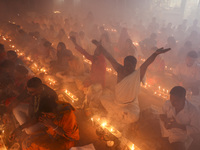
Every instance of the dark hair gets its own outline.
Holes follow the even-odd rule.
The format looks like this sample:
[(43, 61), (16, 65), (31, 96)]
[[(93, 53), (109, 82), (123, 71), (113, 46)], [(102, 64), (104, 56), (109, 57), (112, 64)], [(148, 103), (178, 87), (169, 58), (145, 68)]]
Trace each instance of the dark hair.
[(8, 55), (13, 56), (17, 57), (18, 56), (16, 52), (12, 50), (8, 50), (10, 51), (7, 51), (7, 56), (10, 56)]
[(198, 58), (198, 55), (196, 51), (191, 51), (187, 53), (187, 57), (188, 56), (192, 58)]
[(184, 87), (178, 86), (176, 86), (172, 88), (170, 92), (170, 95), (173, 95), (181, 98), (185, 98), (186, 94), (186, 91)]
[(126, 58), (125, 56), (124, 62), (130, 62), (131, 64), (136, 65), (137, 61), (137, 59), (133, 56), (127, 56)]
[(32, 78), (29, 80), (28, 79), (27, 86), (29, 88), (37, 88), (41, 86), (42, 84), (41, 78), (40, 80), (38, 77), (34, 77)]
[(59, 42), (57, 46), (57, 47), (60, 46), (61, 48), (62, 49), (66, 49), (66, 47), (64, 43), (63, 42)]
[(28, 73), (28, 69), (22, 65), (17, 65), (16, 67), (16, 71), (22, 74), (23, 74), (27, 75)]

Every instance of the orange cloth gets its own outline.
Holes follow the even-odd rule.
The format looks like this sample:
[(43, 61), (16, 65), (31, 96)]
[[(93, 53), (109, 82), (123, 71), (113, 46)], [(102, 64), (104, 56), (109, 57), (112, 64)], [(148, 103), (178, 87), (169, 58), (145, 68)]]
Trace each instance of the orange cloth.
[[(64, 130), (66, 135), (67, 135), (65, 144), (66, 145), (66, 149), (69, 149), (74, 146), (74, 141), (79, 140), (80, 136), (79, 138), (79, 131), (78, 126), (76, 121), (76, 117), (73, 111), (72, 110), (69, 112), (65, 112), (64, 115), (60, 121), (55, 121), (54, 123), (60, 127)], [(57, 134), (56, 133), (52, 128), (49, 128), (47, 132), (49, 134), (53, 136), (54, 137), (56, 137)], [(69, 138), (74, 140), (72, 141), (70, 141), (67, 137), (69, 137)]]
[[(76, 117), (73, 110), (66, 110), (60, 115), (63, 115), (60, 120), (56, 121), (54, 121), (54, 124), (58, 125), (60, 127), (65, 131), (66, 139), (63, 137), (63, 139), (55, 140), (57, 135), (55, 131), (51, 128), (48, 129), (47, 132), (49, 135), (39, 136), (37, 140), (38, 141), (43, 144), (41, 144), (31, 143), (30, 147), (28, 148), (23, 148), (23, 150), (55, 150), (55, 147), (59, 149), (60, 150), (68, 150), (72, 147), (74, 146), (74, 141), (79, 140), (79, 131), (78, 126), (76, 121)], [(53, 138), (53, 140), (51, 137), (50, 139), (50, 134)], [(45, 146), (42, 146), (43, 145)]]

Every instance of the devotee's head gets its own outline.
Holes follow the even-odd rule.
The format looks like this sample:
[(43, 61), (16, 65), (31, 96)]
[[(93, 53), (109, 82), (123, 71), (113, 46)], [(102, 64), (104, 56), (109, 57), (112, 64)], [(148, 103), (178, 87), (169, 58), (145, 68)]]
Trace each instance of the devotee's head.
[(179, 86), (176, 86), (172, 88), (170, 92), (170, 101), (172, 105), (176, 110), (180, 110), (184, 108), (186, 97), (185, 99), (186, 95), (186, 91), (183, 87)]
[(28, 79), (27, 86), (27, 90), (30, 95), (35, 96), (40, 95), (41, 94), (43, 90), (43, 86), (42, 82), (39, 78), (35, 77), (31, 78), (29, 81)]
[(15, 60), (16, 60), (18, 56), (16, 52), (12, 50), (8, 50), (10, 51), (7, 51), (7, 56), (8, 60), (15, 62)]
[(57, 51), (65, 50), (66, 48), (65, 44), (63, 42), (59, 42), (57, 46)]
[(18, 79), (25, 79), (26, 78), (28, 74), (28, 70), (26, 69), (27, 68), (22, 65), (17, 65), (15, 69), (15, 77)]
[(137, 59), (133, 56), (127, 56), (126, 58), (125, 56), (124, 63), (124, 67), (126, 71), (126, 72), (130, 73), (134, 71), (137, 63)]
[(196, 61), (198, 57), (198, 55), (196, 51), (192, 51), (188, 52), (188, 53), (186, 57), (186, 65), (189, 67), (193, 66)]

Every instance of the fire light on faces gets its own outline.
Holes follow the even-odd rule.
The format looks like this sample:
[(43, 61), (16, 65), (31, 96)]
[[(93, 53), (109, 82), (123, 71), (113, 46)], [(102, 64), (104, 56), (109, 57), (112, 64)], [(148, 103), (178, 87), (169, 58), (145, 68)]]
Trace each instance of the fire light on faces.
[(67, 90), (65, 90), (65, 93), (72, 101), (74, 104), (74, 101), (78, 101), (79, 99), (77, 97)]

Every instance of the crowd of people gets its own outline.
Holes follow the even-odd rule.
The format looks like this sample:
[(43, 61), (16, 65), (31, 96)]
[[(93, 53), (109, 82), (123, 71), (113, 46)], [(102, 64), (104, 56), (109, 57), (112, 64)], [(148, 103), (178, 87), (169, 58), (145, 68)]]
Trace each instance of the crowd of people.
[[(69, 16), (65, 16), (61, 14), (45, 15), (39, 15), (34, 17), (24, 16), (13, 21), (5, 20), (0, 23), (0, 30), (1, 36), (9, 37), (16, 47), (23, 50), (24, 55), (29, 57), (40, 66), (47, 68), (47, 73), (57, 79), (60, 87), (56, 90), (45, 84), (45, 73), (35, 73), (28, 61), (7, 43), (2, 39), (0, 46), (0, 101), (2, 105), (7, 110), (2, 109), (1, 116), (3, 123), (11, 122), (14, 126), (9, 135), (9, 143), (17, 139), (21, 142), (22, 149), (69, 149), (74, 146), (75, 141), (79, 140), (79, 129), (74, 112), (75, 108), (69, 103), (59, 104), (58, 91), (67, 85), (81, 100), (82, 108), (90, 111), (90, 114), (106, 114), (107, 118), (115, 124), (122, 131), (129, 125), (139, 123), (141, 110), (138, 98), (141, 82), (144, 83), (146, 79), (158, 77), (157, 81), (153, 83), (162, 82), (164, 76), (166, 76), (166, 66), (173, 68), (171, 74), (174, 82), (171, 88), (169, 100), (164, 103), (162, 112), (160, 116), (160, 126), (162, 135), (166, 140), (171, 149), (182, 150), (188, 149), (192, 150), (199, 149), (200, 129), (200, 101), (199, 93), (200, 79), (199, 52), (200, 28), (198, 25), (198, 20), (194, 20), (192, 26), (188, 26), (186, 19), (179, 25), (173, 25), (172, 23), (162, 24), (155, 18), (145, 27), (141, 21), (136, 22), (131, 28), (124, 27), (118, 23), (102, 24), (97, 24), (93, 15), (90, 11), (85, 18), (81, 18)], [(106, 73), (107, 67), (112, 67), (116, 75)], [(19, 139), (23, 133), (25, 138)], [(141, 58), (146, 59), (142, 64)], [(89, 64), (84, 61), (89, 59)]]

